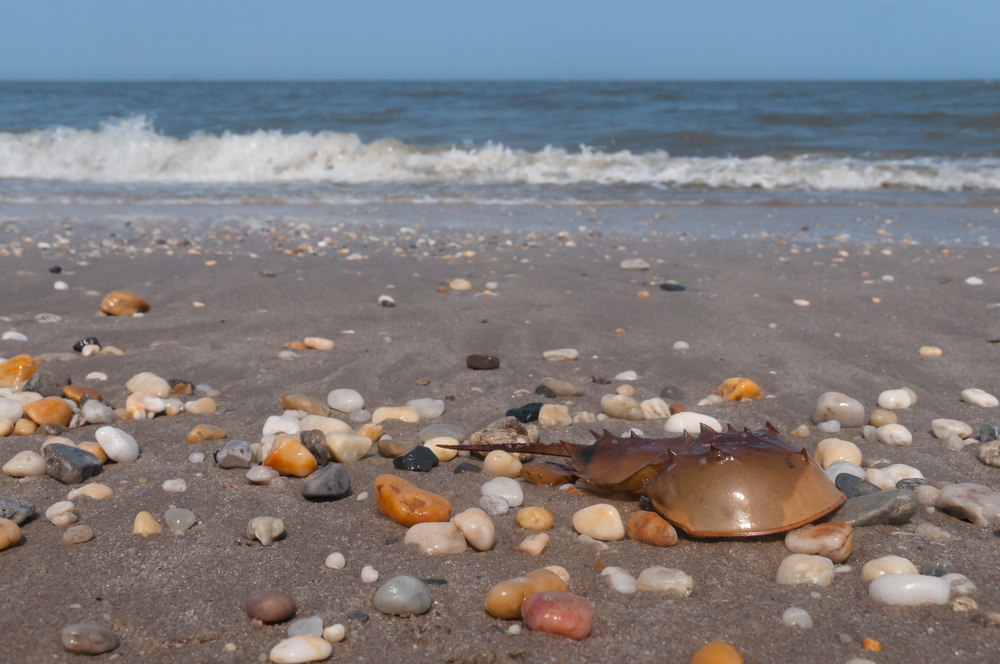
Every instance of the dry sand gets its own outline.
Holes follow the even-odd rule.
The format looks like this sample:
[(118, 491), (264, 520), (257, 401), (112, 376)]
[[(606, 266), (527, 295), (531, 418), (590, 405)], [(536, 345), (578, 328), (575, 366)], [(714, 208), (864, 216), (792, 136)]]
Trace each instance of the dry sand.
[[(874, 604), (858, 574), (864, 561), (894, 553), (920, 563), (947, 557), (980, 588), (974, 597), (982, 610), (1000, 611), (999, 535), (939, 512), (914, 517), (949, 530), (947, 541), (923, 539), (887, 526), (856, 529), (851, 573), (837, 575), (830, 588), (776, 585), (773, 576), (787, 552), (781, 539), (682, 541), (664, 550), (624, 539), (604, 551), (578, 541), (570, 523), (573, 511), (604, 500), (525, 484), (525, 505), (541, 505), (555, 514), (550, 547), (536, 560), (515, 550), (525, 535), (511, 514), (497, 519), (497, 543), (492, 551), (430, 558), (401, 543), (406, 529), (378, 515), (374, 499), (315, 504), (302, 499), (297, 478), (284, 490), (249, 485), (242, 470), (220, 470), (210, 459), (220, 443), (187, 444), (185, 434), (198, 422), (220, 426), (233, 438), (256, 441), (265, 417), (282, 412), (276, 396), (291, 391), (323, 398), (331, 388), (350, 387), (364, 394), (369, 409), (421, 397), (454, 397), (440, 419), (414, 425), (391, 422), (384, 429), (398, 440), (414, 440), (426, 424), (445, 421), (477, 430), (514, 407), (540, 399), (528, 394), (546, 375), (578, 382), (587, 392), (569, 407), (598, 412), (600, 396), (614, 389), (591, 380), (635, 369), (637, 396), (650, 399), (671, 383), (686, 390), (685, 406), (743, 428), (771, 422), (785, 432), (807, 422), (817, 395), (828, 390), (847, 392), (873, 410), (879, 391), (909, 385), (919, 396), (917, 407), (896, 412), (915, 437), (910, 449), (865, 443), (856, 429), (839, 435), (858, 443), (866, 457), (913, 465), (932, 481), (967, 481), (1000, 488), (1000, 471), (977, 462), (974, 445), (961, 452), (944, 452), (929, 430), (932, 418), (956, 418), (977, 428), (1000, 414), (959, 402), (959, 390), (973, 386), (998, 393), (997, 348), (986, 339), (1000, 332), (998, 276), (986, 271), (1000, 262), (992, 250), (893, 246), (891, 256), (865, 245), (776, 244), (774, 238), (717, 242), (572, 234), (573, 248), (550, 234), (435, 232), (436, 246), (411, 248), (420, 233), (364, 244), (365, 230), (355, 239), (331, 230), (304, 238), (248, 237), (201, 237), (199, 256), (136, 235), (134, 257), (112, 246), (78, 266), (64, 251), (25, 249), (22, 258), (0, 257), (3, 326), (27, 333), (29, 342), (0, 342), (0, 356), (69, 350), (77, 339), (92, 335), (127, 352), (61, 364), (79, 382), (90, 371), (105, 371), (110, 381), (94, 385), (115, 405), (124, 405), (126, 379), (143, 370), (221, 389), (216, 415), (178, 415), (119, 425), (139, 441), (143, 456), (134, 465), (108, 465), (97, 479), (117, 492), (109, 502), (77, 501), (81, 523), (92, 526), (96, 538), (82, 545), (61, 545), (62, 531), (41, 517), (25, 525), (21, 544), (0, 554), (2, 662), (74, 661), (59, 645), (59, 631), (67, 623), (92, 622), (118, 633), (122, 647), (94, 661), (159, 662), (257, 662), (286, 634), (287, 625), (254, 627), (242, 603), (256, 589), (273, 588), (296, 596), (299, 618), (315, 615), (348, 628), (330, 661), (497, 662), (684, 662), (707, 640), (729, 640), (748, 662), (843, 662), (862, 655), (882, 663), (1000, 661), (1000, 632), (946, 606), (896, 607)], [(515, 637), (482, 609), (486, 593), (496, 582), (554, 563), (571, 573), (570, 590), (588, 599), (594, 611), (594, 631), (581, 642), (525, 631)], [(453, 475), (453, 461), (424, 474), (398, 472), (374, 450), (349, 469), (355, 496), (385, 472), (403, 475), (426, 490), (457, 492), (453, 513), (478, 504), (484, 474)], [(383, 617), (370, 604), (378, 584), (361, 583), (360, 569), (373, 565), (384, 581), (400, 573), (447, 581), (430, 587), (435, 604), (428, 614), (410, 618)], [(620, 595), (592, 567), (597, 559), (637, 574), (652, 565), (680, 568), (694, 577), (694, 595), (674, 600), (647, 593)], [(184, 535), (133, 536), (131, 519), (142, 509), (161, 517), (170, 505), (194, 510), (199, 523)], [(22, 481), (0, 475), (0, 495), (32, 500), (40, 513), (70, 490), (47, 477)], [(133, 290), (153, 305), (144, 318), (95, 317), (100, 299), (83, 291)], [(770, 398), (760, 402), (694, 407), (732, 375), (754, 379)], [(266, 548), (245, 538), (247, 520), (260, 514), (282, 517), (288, 537)], [(313, 335), (333, 338), (336, 349), (281, 361), (282, 343)], [(807, 630), (782, 626), (781, 613), (792, 605), (808, 610), (816, 626)], [(41, 436), (0, 439), (0, 459), (40, 446)], [(470, 352), (500, 356), (500, 370), (474, 373), (463, 362)], [(588, 425), (543, 430), (543, 440), (587, 441)], [(541, 360), (543, 350), (579, 348), (580, 361), (554, 364)], [(315, 243), (330, 234), (334, 245), (313, 250), (327, 255), (285, 255), (280, 249)], [(458, 276), (471, 280), (474, 291), (437, 293), (437, 288)], [(647, 273), (620, 271), (619, 261), (638, 256), (653, 264)], [(335, 550), (346, 555), (346, 569), (326, 570), (322, 561)], [(165, 493), (160, 485), (173, 477), (187, 480), (186, 493)], [(669, 278), (687, 286), (687, 292), (665, 292), (654, 286)], [(647, 435), (662, 435), (662, 421), (638, 422)], [(65, 317), (59, 324), (33, 323), (40, 311)], [(70, 431), (74, 441), (92, 440), (94, 426)], [(942, 358), (919, 357), (922, 345), (940, 346)], [(881, 653), (861, 651), (866, 636), (882, 642)], [(611, 500), (627, 519), (639, 503)], [(619, 435), (633, 423), (611, 420), (602, 425)], [(394, 309), (375, 305), (383, 292), (395, 298)], [(443, 258), (463, 249), (477, 251), (472, 259)], [(186, 460), (196, 450), (209, 456), (199, 465)], [(962, 283), (971, 274), (987, 280), (981, 287)], [(689, 341), (690, 351), (671, 350), (676, 340)], [(356, 610), (371, 615), (366, 623), (348, 617)], [(494, 295), (482, 295), (488, 281), (499, 282)], [(809, 450), (826, 436), (812, 429)], [(65, 268), (61, 277), (46, 272), (53, 263)], [(368, 259), (348, 260), (340, 246)], [(60, 277), (72, 290), (52, 290)]]

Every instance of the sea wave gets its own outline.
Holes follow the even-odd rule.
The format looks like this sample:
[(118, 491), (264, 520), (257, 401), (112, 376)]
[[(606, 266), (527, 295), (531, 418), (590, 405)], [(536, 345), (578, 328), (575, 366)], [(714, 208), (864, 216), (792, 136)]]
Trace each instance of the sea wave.
[(145, 116), (136, 117), (105, 123), (97, 131), (64, 126), (21, 133), (0, 132), (0, 178), (41, 181), (173, 184), (327, 183), (344, 185), (392, 183), (419, 184), (563, 186), (572, 185), (634, 185), (671, 188), (798, 190), (822, 192), (888, 190), (941, 191), (1000, 191), (1000, 159), (931, 156), (903, 159), (867, 159), (826, 155), (731, 157), (672, 156), (663, 150), (606, 152), (582, 146), (575, 150), (549, 146), (533, 152), (502, 145), (415, 147), (389, 137), (364, 144), (356, 134), (326, 131), (285, 134), (278, 130), (220, 134), (196, 133), (182, 139), (159, 134)]

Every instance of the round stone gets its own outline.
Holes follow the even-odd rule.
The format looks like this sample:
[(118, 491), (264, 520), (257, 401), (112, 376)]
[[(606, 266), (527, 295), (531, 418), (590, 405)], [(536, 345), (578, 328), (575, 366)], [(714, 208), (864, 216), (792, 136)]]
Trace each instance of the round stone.
[(389, 580), (376, 591), (373, 601), (375, 608), (384, 614), (400, 616), (422, 614), (429, 610), (432, 604), (432, 600), (429, 590), (425, 584), (415, 577), (404, 575), (400, 575)]
[(255, 592), (246, 599), (245, 606), (248, 616), (266, 623), (272, 623), (281, 622), (291, 617), (296, 612), (296, 602), (291, 595), (275, 591), (266, 590)]
[(69, 651), (77, 654), (96, 655), (108, 652), (118, 647), (120, 642), (118, 638), (113, 632), (97, 626), (86, 624), (73, 624), (65, 626), (61, 633), (61, 641), (64, 648)]
[(592, 623), (591, 607), (583, 597), (567, 592), (549, 591), (532, 593), (525, 598), (521, 608), (521, 612), (526, 626), (533, 631), (556, 634), (577, 640), (582, 639), (589, 635)]

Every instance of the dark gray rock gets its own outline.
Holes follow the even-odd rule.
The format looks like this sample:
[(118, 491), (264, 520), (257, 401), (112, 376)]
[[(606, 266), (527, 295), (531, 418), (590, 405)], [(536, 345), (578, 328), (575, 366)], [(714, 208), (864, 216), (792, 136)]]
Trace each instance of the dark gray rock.
[(350, 613), (348, 617), (353, 620), (356, 620), (363, 623), (367, 622), (369, 619), (369, 615), (361, 611), (357, 611)]
[(396, 469), (420, 472), (428, 472), (439, 464), (437, 456), (428, 448), (421, 446), (415, 446), (407, 452), (393, 459), (393, 465)]
[(45, 446), (44, 455), (46, 463), (46, 471), (49, 476), (64, 484), (78, 484), (100, 473), (103, 467), (103, 462), (95, 455), (85, 450), (62, 444), (55, 443)]
[(664, 283), (659, 286), (662, 290), (670, 292), (674, 291), (678, 292), (682, 292), (686, 290), (686, 287), (680, 284), (672, 283)]
[(506, 416), (515, 418), (520, 422), (525, 423), (537, 421), (540, 410), (543, 404), (539, 402), (533, 402), (525, 405), (519, 408), (513, 408), (506, 411)]
[(848, 499), (860, 496), (880, 493), (881, 489), (877, 486), (849, 473), (841, 473), (836, 476), (835, 483), (836, 487), (846, 495)]
[(35, 433), (46, 436), (55, 436), (64, 434), (69, 430), (68, 427), (54, 423), (47, 423), (38, 426)]
[(63, 397), (63, 388), (70, 384), (71, 380), (68, 375), (61, 373), (57, 373), (51, 369), (43, 367), (38, 370), (27, 382), (23, 390), (36, 392), (43, 397)]
[(301, 488), (302, 496), (309, 500), (333, 500), (344, 497), (350, 492), (351, 479), (341, 464), (335, 463), (324, 466), (307, 477)]
[(96, 655), (108, 652), (117, 648), (120, 644), (118, 637), (111, 631), (97, 626), (86, 624), (73, 624), (65, 626), (60, 634), (63, 647), (68, 651), (79, 654)]
[(986, 422), (981, 425), (979, 431), (979, 442), (984, 444), (995, 440), (1000, 439), (1000, 424), (992, 422)]
[(534, 393), (544, 397), (552, 399), (557, 397), (556, 391), (545, 385), (539, 385), (535, 388)]
[(326, 436), (321, 430), (307, 430), (300, 432), (300, 438), (303, 445), (308, 449), (315, 459), (319, 467), (323, 467), (330, 463), (333, 459), (329, 448), (326, 444)]
[(895, 486), (896, 489), (903, 489), (912, 491), (916, 489), (916, 487), (924, 485), (930, 485), (930, 482), (923, 478), (905, 478), (898, 481)]
[(470, 463), (463, 462), (455, 466), (454, 470), (454, 474), (473, 473), (477, 473), (482, 472), (480, 468)]
[(466, 363), (469, 368), (475, 370), (493, 370), (499, 368), (500, 364), (500, 359), (494, 356), (474, 354), (467, 356)]
[(226, 469), (237, 468), (250, 468), (252, 465), (252, 452), (248, 442), (241, 440), (231, 440), (223, 448), (215, 454), (215, 459), (220, 468)]
[(877, 525), (898, 525), (907, 523), (920, 507), (916, 494), (912, 490), (890, 489), (874, 494), (850, 498), (835, 512), (824, 519), (825, 521), (844, 522), (856, 528)]
[(677, 401), (684, 399), (686, 393), (680, 388), (673, 385), (668, 385), (661, 390), (660, 397), (664, 399), (669, 399)]
[(88, 337), (79, 340), (73, 344), (72, 349), (77, 352), (81, 352), (84, 347), (90, 345), (95, 345), (100, 346), (99, 340), (95, 337)]
[(22, 524), (35, 513), (35, 507), (33, 503), (23, 500), (11, 498), (0, 497), (0, 518), (9, 519), (19, 526)]
[(956, 567), (949, 559), (938, 559), (922, 564), (919, 569), (919, 574), (938, 577), (958, 572)]

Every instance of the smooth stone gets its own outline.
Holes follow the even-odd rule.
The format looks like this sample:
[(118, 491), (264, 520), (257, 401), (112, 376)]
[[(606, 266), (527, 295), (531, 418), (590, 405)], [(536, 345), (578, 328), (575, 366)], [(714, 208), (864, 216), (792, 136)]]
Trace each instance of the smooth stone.
[(341, 432), (327, 433), (326, 444), (335, 460), (343, 464), (356, 462), (363, 458), (369, 451), (373, 444), (370, 437), (358, 434)]
[(295, 437), (285, 435), (276, 437), (274, 443), (263, 464), (274, 469), (280, 474), (285, 476), (306, 477), (314, 472), (318, 466), (314, 457)]
[(1000, 424), (992, 422), (988, 422), (981, 424), (979, 431), (979, 442), (985, 444), (1000, 439)]
[(650, 264), (642, 259), (639, 258), (624, 259), (620, 264), (620, 269), (624, 271), (645, 271), (650, 268)]
[(288, 410), (296, 410), (303, 411), (309, 414), (316, 415), (323, 417), (329, 416), (330, 412), (330, 407), (318, 399), (306, 395), (296, 394), (283, 394), (278, 397), (282, 407)]
[(431, 419), (439, 417), (445, 412), (445, 405), (444, 400), (427, 398), (421, 398), (408, 401), (406, 406), (415, 410), (420, 419)]
[(24, 413), (23, 405), (15, 400), (4, 397), (0, 397), (0, 418), (11, 422), (15, 422), (23, 417)]
[(719, 641), (714, 641), (707, 644), (694, 653), (688, 664), (744, 664), (744, 661), (736, 649), (728, 643)]
[(281, 415), (283, 416), (269, 416), (265, 421), (262, 431), (263, 436), (284, 434), (289, 435), (295, 435), (300, 433), (301, 429), (301, 421), (294, 418)]
[[(25, 354), (21, 354), (0, 363), (0, 388), (13, 388), (26, 381), (25, 390), (37, 392), (38, 385), (31, 385), (31, 379), (39, 369), (33, 358)], [(50, 396), (56, 396), (61, 393), (62, 387), (69, 383), (68, 377), (65, 383), (57, 386), (58, 391)]]
[(379, 424), (388, 420), (399, 420), (408, 423), (419, 423), (421, 419), (416, 409), (410, 406), (402, 406), (400, 407), (381, 407), (375, 410), (371, 418), (372, 423)]
[(185, 492), (187, 489), (187, 484), (185, 480), (181, 479), (171, 479), (163, 482), (162, 489), (167, 492)]
[(60, 527), (69, 525), (77, 521), (76, 508), (74, 504), (70, 501), (58, 501), (45, 510), (45, 517), (53, 524)]
[(333, 569), (344, 569), (346, 562), (344, 555), (338, 552), (336, 552), (329, 555), (323, 564), (328, 568)]
[(522, 606), (526, 598), (535, 593), (554, 591), (559, 592), (567, 592), (566, 582), (557, 573), (547, 568), (531, 571), (523, 576), (503, 581), (492, 587), (488, 593), (485, 602), (485, 609), (492, 616), (500, 619), (511, 620), (522, 617)]
[(192, 414), (208, 414), (216, 412), (216, 403), (211, 397), (204, 397), (193, 401), (187, 402), (184, 407), (185, 411)]
[(511, 417), (515, 417), (519, 422), (526, 423), (536, 421), (544, 404), (536, 402), (517, 408), (510, 409), (506, 412), (506, 416)]
[(372, 419), (372, 414), (368, 411), (362, 408), (358, 408), (360, 409), (356, 409), (349, 414), (350, 421), (355, 422), (367, 422)]
[(853, 535), (851, 526), (845, 523), (828, 522), (817, 524), (812, 524), (787, 532), (785, 538), (786, 547), (793, 553), (824, 556), (835, 563), (841, 563), (848, 558), (853, 548)]
[(61, 630), (61, 643), (65, 649), (76, 654), (97, 655), (111, 651), (117, 648), (120, 644), (119, 638), (111, 631), (94, 625), (84, 624), (69, 624)]
[[(36, 452), (29, 450), (24, 450), (16, 454), (2, 467), (2, 471), (9, 476), (18, 478), (27, 477), (37, 477), (45, 475), (47, 471), (47, 465), (45, 459)], [(62, 445), (53, 445), (53, 447), (66, 447)]]
[(452, 290), (459, 291), (466, 291), (471, 290), (472, 286), (468, 280), (461, 278), (457, 278), (450, 281), (449, 286)]
[(881, 409), (875, 409), (869, 417), (869, 424), (877, 428), (885, 425), (898, 423), (898, 416), (890, 411)]
[(568, 592), (549, 591), (531, 593), (524, 600), (521, 606), (521, 612), (525, 625), (533, 631), (555, 634), (576, 640), (581, 640), (589, 635), (592, 625), (592, 616), (590, 606), (584, 598)]
[(302, 430), (299, 435), (302, 444), (313, 456), (319, 467), (323, 467), (330, 463), (333, 458), (332, 453), (327, 443), (327, 435), (318, 429)]
[(63, 388), (63, 396), (79, 405), (85, 403), (89, 400), (101, 401), (102, 396), (98, 390), (84, 386), (71, 384)]
[(849, 428), (863, 427), (865, 421), (863, 404), (839, 392), (826, 392), (817, 399), (812, 417), (812, 423), (817, 424), (825, 421), (836, 420), (844, 427)]
[(829, 420), (828, 421), (822, 422), (817, 425), (817, 430), (826, 433), (837, 432), (841, 430), (841, 426), (838, 420)]
[(828, 469), (830, 465), (837, 461), (847, 461), (855, 465), (860, 466), (863, 460), (863, 455), (860, 449), (854, 443), (836, 438), (829, 438), (821, 441), (817, 446), (814, 456), (817, 462), (821, 464), (824, 469)]
[(350, 490), (351, 480), (347, 472), (341, 464), (334, 463), (323, 467), (307, 477), (301, 488), (302, 496), (308, 500), (334, 500), (346, 496)]
[(64, 484), (79, 484), (100, 473), (103, 468), (103, 462), (96, 456), (82, 449), (60, 444), (49, 444), (44, 448), (46, 474)]
[(330, 643), (337, 643), (341, 641), (345, 638), (346, 632), (344, 625), (338, 623), (325, 628), (322, 635), (324, 639)]
[(133, 523), (133, 534), (138, 534), (145, 537), (151, 534), (157, 534), (162, 533), (162, 527), (148, 511), (141, 511), (135, 517)]
[(696, 436), (701, 433), (701, 426), (704, 425), (717, 432), (722, 431), (722, 427), (718, 420), (709, 416), (688, 411), (684, 411), (670, 416), (664, 424), (664, 429), (667, 433), (678, 434), (688, 433)]
[(311, 635), (298, 635), (283, 640), (271, 649), (268, 657), (277, 664), (298, 664), (323, 660), (329, 657), (332, 652), (332, 644), (320, 637)]
[(956, 566), (950, 560), (944, 559), (936, 559), (938, 560), (929, 561), (923, 564), (919, 569), (919, 573), (923, 575), (938, 577), (943, 577), (950, 574), (955, 574), (957, 570)]
[(150, 372), (142, 372), (132, 376), (126, 383), (126, 387), (130, 393), (134, 393), (138, 392), (150, 394), (156, 397), (165, 398), (170, 395), (172, 389), (168, 381)]
[(393, 466), (398, 469), (402, 470), (420, 472), (430, 472), (434, 467), (438, 466), (440, 462), (436, 454), (429, 448), (422, 446), (415, 446), (410, 449), (404, 454), (397, 456), (393, 459)]
[(451, 515), (451, 504), (440, 496), (423, 490), (407, 481), (391, 475), (382, 475), (375, 479), (374, 488), (378, 511), (383, 515), (400, 524), (409, 527), (426, 522), (446, 522)]
[(811, 617), (805, 610), (797, 607), (790, 607), (783, 612), (782, 617), (782, 623), (787, 626), (791, 626), (803, 628), (811, 628), (813, 624)]
[(365, 403), (364, 399), (360, 393), (352, 389), (341, 388), (330, 391), (327, 396), (327, 404), (330, 408), (343, 413), (350, 413), (364, 407)]
[(279, 477), (280, 475), (277, 471), (272, 468), (265, 466), (254, 466), (247, 472), (246, 476), (249, 481), (254, 484), (268, 484), (273, 480)]
[(874, 559), (866, 563), (862, 568), (860, 574), (862, 580), (866, 582), (870, 582), (879, 577), (888, 574), (892, 575), (897, 574), (918, 574), (917, 569), (911, 561), (901, 556), (890, 555)]
[(620, 514), (616, 508), (609, 504), (597, 504), (579, 510), (572, 516), (572, 524), (575, 530), (579, 533), (600, 541), (613, 541), (622, 539), (625, 535), (625, 529)]
[(108, 315), (121, 316), (129, 316), (139, 313), (144, 313), (150, 311), (150, 305), (144, 300), (138, 296), (132, 293), (123, 291), (110, 291), (102, 300), (100, 307), (100, 311)]
[(284, 523), (281, 519), (267, 516), (260, 516), (250, 520), (247, 529), (247, 536), (259, 540), (263, 546), (268, 546), (284, 533), (285, 529)]
[(31, 502), (24, 500), (12, 498), (0, 497), (0, 518), (9, 520), (20, 527), (28, 518), (35, 514), (35, 505)]
[(310, 349), (327, 351), (335, 348), (335, 343), (333, 340), (321, 337), (311, 336), (309, 337), (305, 337), (302, 342), (305, 347)]
[(835, 486), (844, 493), (849, 499), (861, 496), (876, 494), (882, 492), (881, 488), (865, 480), (865, 478), (848, 473), (843, 472), (835, 476)]
[(390, 438), (382, 438), (377, 444), (378, 451), (381, 456), (387, 458), (395, 458), (415, 447), (410, 443), (394, 440)]
[(510, 505), (504, 497), (499, 495), (491, 494), (481, 496), (480, 501), (480, 505), (484, 512), (491, 517), (502, 516), (508, 513), (510, 509)]
[(199, 424), (192, 428), (187, 435), (188, 442), (192, 444), (208, 441), (220, 440), (226, 437), (226, 432), (220, 428), (204, 424)]
[(540, 410), (538, 416), (538, 422), (540, 426), (555, 427), (567, 427), (573, 425), (573, 420), (566, 405), (546, 404)]
[(848, 461), (834, 461), (825, 471), (828, 477), (835, 482), (837, 477), (841, 475), (846, 474), (862, 479), (867, 479), (866, 471), (862, 468)]
[(625, 594), (634, 594), (637, 590), (637, 581), (630, 574), (620, 567), (605, 567), (601, 572), (601, 576), (606, 576), (612, 587), (618, 592)]
[(984, 408), (991, 408), (998, 407), (1000, 403), (996, 397), (989, 393), (977, 388), (971, 388), (961, 391), (961, 400), (967, 403)]
[(542, 531), (550, 529), (554, 522), (554, 517), (551, 512), (543, 508), (535, 506), (521, 509), (517, 512), (516, 519), (518, 525), (525, 529)]
[(471, 369), (476, 370), (493, 370), (499, 368), (500, 364), (500, 359), (494, 356), (489, 355), (471, 354), (466, 359), (466, 366)]
[(89, 542), (93, 537), (93, 531), (91, 527), (86, 525), (77, 525), (68, 527), (62, 537), (61, 543), (71, 545)]
[(677, 533), (673, 526), (656, 513), (648, 511), (637, 511), (630, 516), (626, 525), (626, 531), (629, 539), (660, 547), (673, 546), (677, 543)]
[(877, 493), (848, 499), (836, 512), (826, 517), (827, 521), (846, 523), (854, 528), (876, 525), (900, 525), (909, 521), (919, 507), (919, 502), (913, 491), (895, 489), (890, 489)]
[(572, 348), (564, 348), (562, 349), (549, 350), (543, 352), (543, 358), (548, 361), (554, 362), (567, 361), (573, 361), (579, 359), (579, 351)]
[(118, 419), (117, 414), (108, 406), (98, 401), (87, 401), (81, 408), (81, 414), (84, 421), (88, 424), (98, 424), (103, 425), (114, 424)]
[(489, 550), (493, 546), (495, 539), (495, 526), (486, 512), (479, 508), (469, 508), (451, 518), (451, 522), (458, 528), (469, 544), (479, 551)]
[(601, 397), (601, 408), (604, 413), (610, 417), (628, 420), (641, 420), (646, 419), (645, 414), (641, 406), (634, 398), (617, 394), (612, 395), (605, 395)]
[(0, 518), (0, 551), (4, 550), (17, 544), (21, 538), (21, 530), (19, 525), (10, 520), (4, 518)]
[(950, 435), (941, 442), (941, 446), (942, 450), (951, 451), (959, 451), (964, 449), (966, 445), (965, 441), (957, 435)]
[(400, 575), (389, 580), (377, 590), (373, 599), (373, 606), (383, 614), (399, 616), (412, 615), (419, 615), (427, 612), (432, 605), (432, 598), (428, 587), (421, 581), (414, 577), (406, 575)]
[(984, 464), (993, 467), (1000, 467), (1000, 440), (995, 440), (988, 443), (980, 445), (977, 450), (977, 459)]
[(237, 468), (251, 468), (253, 455), (248, 441), (236, 440), (231, 440), (220, 451), (216, 453), (215, 459), (220, 468), (226, 469)]
[(936, 498), (935, 506), (940, 509), (944, 509), (957, 518), (968, 520), (978, 527), (983, 528), (1000, 528), (1000, 494), (983, 485), (972, 483), (957, 483), (942, 487)]
[(139, 456), (139, 448), (134, 438), (120, 429), (108, 426), (104, 426), (96, 430), (95, 437), (98, 443), (110, 459), (119, 463), (127, 463), (134, 462)]
[(915, 574), (888, 574), (879, 577), (872, 581), (868, 588), (869, 596), (876, 602), (893, 605), (947, 604), (951, 594), (951, 587), (948, 582), (940, 578)]
[(636, 583), (636, 589), (641, 592), (659, 592), (682, 597), (689, 597), (693, 591), (693, 578), (681, 570), (677, 569), (655, 566), (643, 570), (640, 574)]
[(573, 397), (581, 396), (585, 395), (584, 390), (569, 381), (565, 381), (552, 378), (546, 378), (542, 380), (541, 384), (547, 387), (558, 396)]
[(454, 467), (453, 474), (473, 473), (477, 473), (481, 472), (481, 468), (470, 463), (463, 462), (458, 464)]
[(934, 435), (940, 439), (945, 439), (952, 435), (956, 435), (964, 439), (973, 435), (973, 428), (966, 423), (958, 420), (948, 419), (934, 419), (931, 424)]
[(304, 635), (316, 637), (321, 637), (323, 633), (323, 622), (321, 617), (317, 616), (310, 617), (297, 620), (291, 623), (288, 628), (287, 633), (289, 637), (302, 636)]
[(898, 447), (909, 447), (912, 443), (912, 434), (903, 425), (897, 424), (888, 424), (878, 428), (877, 434), (879, 441), (888, 445)]
[(909, 391), (902, 389), (891, 389), (881, 392), (877, 400), (879, 407), (886, 410), (903, 409), (909, 408), (912, 404)]
[[(497, 477), (481, 485), (481, 495), (486, 496), (491, 495), (495, 495), (504, 499), (510, 507), (518, 507), (522, 505), (524, 497), (522, 488), (518, 482), (511, 478), (503, 477)], [(486, 510), (488, 514), (490, 510)]]
[(680, 284), (676, 283), (668, 283), (661, 283), (658, 287), (662, 290), (670, 292), (682, 292), (686, 290), (686, 287)]
[(544, 533), (538, 533), (524, 539), (518, 546), (518, 551), (536, 557), (540, 555), (548, 546), (550, 539), (548, 534)]
[(783, 585), (813, 584), (823, 587), (829, 586), (832, 581), (834, 564), (830, 559), (822, 556), (803, 554), (791, 554), (785, 558), (779, 566), (776, 576), (776, 583)]
[(404, 538), (404, 543), (416, 546), (424, 553), (430, 555), (450, 555), (464, 552), (467, 548), (466, 540), (463, 534), (455, 524), (448, 522), (442, 523), (426, 522), (416, 524), (409, 528)]
[(42, 425), (53, 423), (66, 427), (70, 422), (73, 412), (66, 400), (59, 397), (46, 397), (27, 404), (23, 406), (25, 416), (29, 418), (37, 424)]
[(443, 437), (437, 437), (425, 442), (424, 447), (429, 450), (437, 457), (440, 462), (446, 462), (455, 458), (458, 454), (458, 450), (446, 448), (442, 446), (451, 446), (458, 445), (459, 441), (454, 438), (441, 436)]
[(168, 528), (175, 534), (179, 534), (184, 532), (193, 526), (196, 521), (196, 516), (191, 510), (176, 508), (172, 507), (165, 512), (164, 518)]
[[(379, 572), (370, 566), (364, 566), (361, 571), (361, 580), (365, 583), (373, 583), (377, 581), (379, 577)], [(366, 622), (368, 618), (366, 614), (359, 612), (350, 614), (352, 618), (358, 618), (359, 613), (361, 622)]]
[(468, 432), (463, 426), (452, 424), (433, 424), (421, 430), (417, 438), (422, 442), (426, 443), (435, 438), (444, 437), (449, 437), (458, 441), (462, 441), (468, 439)]
[(520, 476), (522, 465), (520, 461), (512, 455), (502, 450), (494, 450), (488, 454), (484, 461), (483, 468), (486, 472), (500, 477), (515, 478)]

